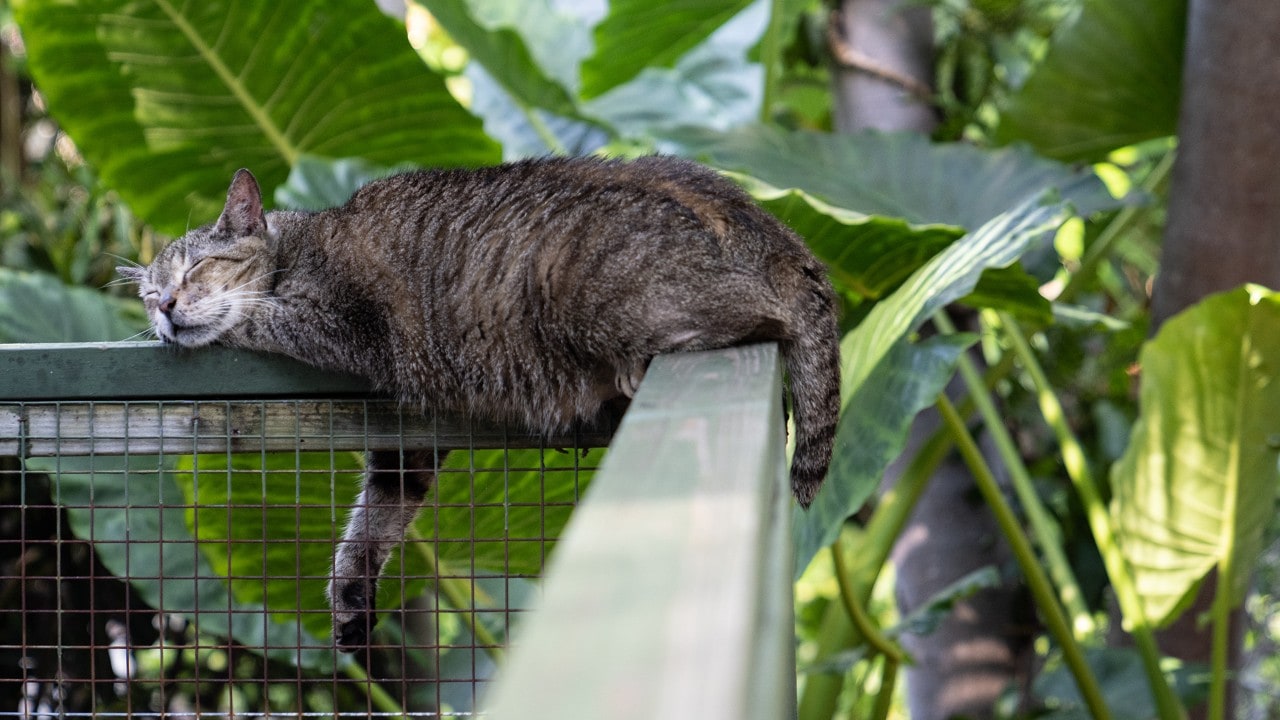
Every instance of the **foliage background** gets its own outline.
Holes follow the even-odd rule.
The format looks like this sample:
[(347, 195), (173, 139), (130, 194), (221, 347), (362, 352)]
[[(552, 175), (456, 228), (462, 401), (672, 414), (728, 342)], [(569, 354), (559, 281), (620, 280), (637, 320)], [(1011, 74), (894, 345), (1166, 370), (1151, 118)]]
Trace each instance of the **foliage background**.
[[(805, 1), (699, 0), (679, 3), (432, 0), (409, 4), (402, 23), (367, 2), (204, 3), (27, 0), (3, 7), (7, 127), (23, 129), (4, 136), (0, 236), (0, 341), (122, 340), (145, 329), (129, 288), (109, 285), (117, 260), (147, 262), (164, 240), (215, 216), (233, 170), (249, 165), (280, 207), (321, 207), (339, 202), (361, 181), (399, 166), (469, 166), (549, 153), (628, 155), (656, 151), (692, 156), (732, 175), (773, 212), (801, 232), (830, 268), (844, 305), (844, 391), (845, 413), (831, 479), (812, 512), (797, 515), (797, 607), (801, 687), (808, 700), (827, 687), (831, 710), (805, 718), (903, 713), (887, 659), (857, 638), (833, 643), (852, 595), (889, 635), (927, 632), (959, 602), (993, 582), (988, 573), (937, 598), (923, 621), (896, 623), (885, 559), (894, 535), (889, 517), (906, 511), (874, 496), (887, 465), (902, 451), (908, 425), (952, 377), (969, 347), (1002, 373), (989, 379), (1004, 415), (981, 421), (1013, 441), (1000, 460), (1027, 480), (1016, 490), (1019, 525), (1030, 525), (1036, 562), (1050, 567), (1055, 593), (1036, 597), (1039, 680), (990, 714), (1074, 717), (1085, 712), (1088, 667), (1116, 717), (1169, 716), (1146, 654), (1106, 650), (1107, 604), (1118, 592), (1128, 623), (1145, 624), (1124, 596), (1126, 567), (1139, 562), (1141, 596), (1182, 599), (1225, 559), (1251, 558), (1272, 533), (1264, 517), (1197, 519), (1189, 530), (1139, 512), (1149, 495), (1126, 505), (1127, 470), (1107, 481), (1108, 468), (1167, 458), (1172, 450), (1141, 423), (1134, 369), (1146, 334), (1180, 89), (1185, 7), (1155, 0), (936, 0), (930, 4), (937, 31), (937, 134), (833, 133), (825, 6)], [(1188, 483), (1211, 504), (1270, 509), (1275, 485), (1271, 429), (1252, 409), (1224, 433), (1256, 450), (1253, 475)], [(1265, 335), (1266, 294), (1243, 291), (1177, 332)], [(1135, 538), (1161, 532), (1213, 535), (1211, 547), (1180, 546), (1168, 557), (1098, 535), (1107, 526)], [(271, 607), (288, 634), (293, 590), (252, 581), (234, 590), (238, 601)], [(180, 504), (199, 498), (186, 467), (164, 467), (138, 481), (161, 482)], [(213, 537), (200, 537), (214, 575), (242, 565)], [(860, 547), (851, 582), (833, 572), (831, 548)], [(229, 524), (156, 515), (178, 536)], [(1246, 601), (1247, 565), (1228, 578), (1234, 605)], [(213, 629), (251, 647), (264, 644), (260, 630)], [(1272, 351), (1258, 349), (1255, 384), (1271, 377)], [(948, 333), (946, 305), (979, 335)], [(77, 492), (77, 473), (64, 467), (55, 494)], [(1266, 619), (1274, 600), (1256, 592), (1247, 605)], [(1033, 351), (1012, 369), (1016, 337), (1026, 335)], [(1195, 562), (1196, 571), (1171, 581), (1160, 568)], [(333, 659), (318, 650), (301, 662), (322, 672)], [(1200, 692), (1180, 674), (1173, 685), (1184, 701)], [(1242, 700), (1275, 713), (1266, 690)], [(1167, 382), (1197, 388), (1193, 366)], [(1095, 498), (1080, 489), (1079, 467), (1095, 479)], [(1066, 637), (1052, 630), (1055, 611), (1072, 623)], [(1273, 686), (1275, 669), (1260, 664), (1256, 682)], [(1044, 407), (1047, 395), (1061, 406), (1057, 426)], [(314, 648), (323, 646), (323, 626), (306, 629)], [(1275, 643), (1266, 629), (1252, 636), (1258, 648)], [(246, 654), (242, 662), (271, 664), (282, 659)], [(1070, 659), (1075, 643), (1088, 649), (1077, 668)], [(1005, 577), (1031, 572), (995, 567)], [(1067, 457), (1073, 437), (1081, 458)]]

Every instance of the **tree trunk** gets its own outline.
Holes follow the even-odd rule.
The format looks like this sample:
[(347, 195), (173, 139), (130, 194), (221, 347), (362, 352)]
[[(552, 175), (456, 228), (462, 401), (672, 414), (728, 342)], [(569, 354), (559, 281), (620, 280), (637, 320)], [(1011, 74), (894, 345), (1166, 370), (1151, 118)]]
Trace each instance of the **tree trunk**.
[[(1280, 27), (1280, 3), (1270, 0), (1189, 1), (1178, 152), (1169, 197), (1163, 252), (1153, 292), (1152, 333), (1169, 317), (1209, 295), (1250, 281), (1280, 289), (1280, 122), (1280, 64), (1276, 61), (1274, 39)], [(1177, 624), (1159, 635), (1162, 649), (1178, 658), (1207, 663), (1210, 655), (1210, 629), (1196, 622), (1212, 603), (1212, 591), (1203, 591)], [(1240, 667), (1239, 611), (1233, 618), (1232, 668)], [(1228, 712), (1234, 706), (1233, 691), (1228, 698)], [(1203, 588), (1212, 589), (1212, 579)]]
[[(992, 718), (996, 701), (1011, 684), (1026, 689), (1032, 668), (1035, 621), (1024, 587), (1016, 581), (983, 590), (957, 603), (948, 617), (933, 633), (922, 637), (904, 635), (901, 643), (916, 663), (907, 669), (907, 700), (912, 720), (942, 720), (955, 717)], [(1012, 555), (963, 462), (954, 453), (936, 470), (894, 549), (892, 558), (897, 570), (896, 594), (900, 613), (906, 614), (926, 603), (932, 596), (967, 574), (992, 564), (1001, 569), (1012, 564)], [(922, 412), (913, 425), (905, 459), (941, 425), (935, 411)], [(988, 443), (982, 443), (984, 456), (994, 456)], [(1001, 476), (999, 461), (990, 464)]]
[[(937, 126), (938, 116), (929, 102), (933, 63), (933, 33), (930, 8), (894, 0), (845, 0), (833, 18), (831, 46), (838, 68), (833, 74), (834, 114), (837, 131), (852, 132), (864, 129), (907, 130), (928, 134)], [(916, 662), (906, 670), (908, 703), (912, 720), (941, 720), (952, 717), (991, 718), (996, 700), (1011, 683), (1024, 683), (1029, 676), (1030, 661), (1026, 598), (1020, 586), (1007, 586), (986, 590), (958, 603), (946, 621), (931, 635), (904, 637), (903, 643)], [(896, 593), (900, 612), (905, 615), (966, 574), (1009, 558), (1005, 543), (963, 464), (953, 456), (938, 470), (904, 530), (891, 558), (897, 567)], [(927, 410), (914, 423), (905, 458), (939, 427), (936, 413)]]

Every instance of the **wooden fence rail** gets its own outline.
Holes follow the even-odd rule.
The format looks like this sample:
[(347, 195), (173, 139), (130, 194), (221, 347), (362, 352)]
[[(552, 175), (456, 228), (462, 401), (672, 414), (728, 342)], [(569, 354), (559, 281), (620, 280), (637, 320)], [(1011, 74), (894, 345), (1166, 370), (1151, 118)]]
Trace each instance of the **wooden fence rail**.
[(485, 703), (485, 717), (533, 720), (676, 718), (744, 720), (794, 717), (795, 677), (783, 396), (777, 348), (765, 345), (657, 358), (622, 422), (548, 438), (454, 418), (422, 418), (400, 413), (392, 402), (369, 397), (367, 385), (354, 378), (323, 373), (285, 359), (217, 348), (185, 353), (151, 343), (0, 346), (0, 457), (305, 450), (310, 443), (333, 449), (599, 446), (613, 438), (602, 467), (575, 511), (545, 574), (543, 599), (515, 632), (512, 651)]

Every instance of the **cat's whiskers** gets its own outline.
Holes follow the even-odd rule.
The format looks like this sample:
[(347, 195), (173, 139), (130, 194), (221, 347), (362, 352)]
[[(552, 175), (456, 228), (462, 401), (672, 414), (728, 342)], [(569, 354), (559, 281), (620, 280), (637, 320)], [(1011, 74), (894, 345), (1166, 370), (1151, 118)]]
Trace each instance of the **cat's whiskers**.
[(142, 339), (157, 339), (158, 337), (155, 331), (154, 327), (148, 326), (147, 328), (130, 336), (118, 341), (119, 342), (130, 342)]

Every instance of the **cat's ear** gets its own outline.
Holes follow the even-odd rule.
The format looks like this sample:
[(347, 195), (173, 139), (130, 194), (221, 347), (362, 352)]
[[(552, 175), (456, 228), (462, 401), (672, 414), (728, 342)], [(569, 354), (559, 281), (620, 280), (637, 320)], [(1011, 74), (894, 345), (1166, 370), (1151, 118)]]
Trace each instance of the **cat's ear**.
[(116, 266), (116, 272), (121, 278), (136, 283), (140, 282), (144, 277), (146, 273), (146, 268), (141, 266)]
[(264, 213), (259, 186), (251, 172), (242, 168), (235, 173), (230, 186), (225, 207), (216, 224), (217, 229), (235, 234), (242, 237), (250, 235), (267, 236), (267, 225)]

